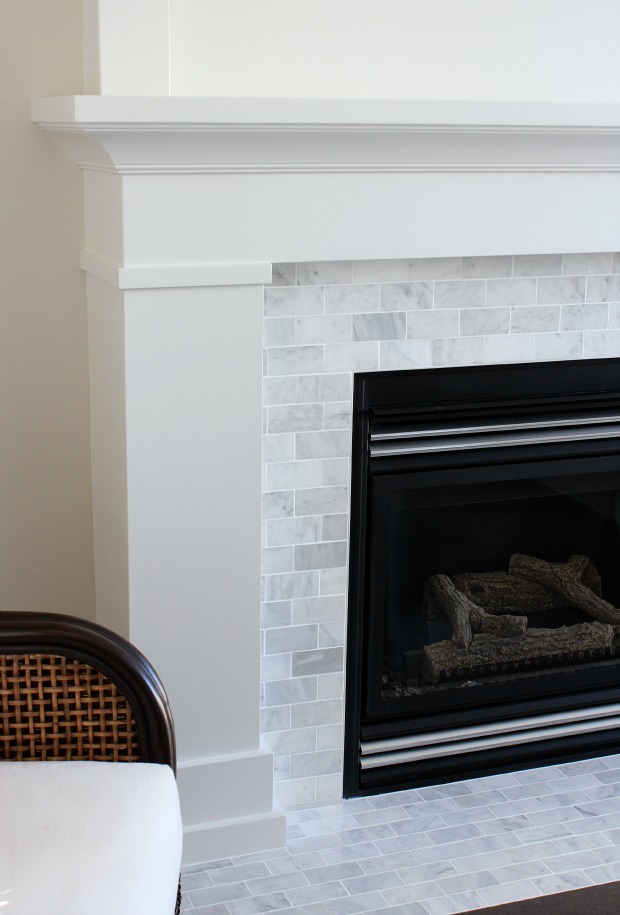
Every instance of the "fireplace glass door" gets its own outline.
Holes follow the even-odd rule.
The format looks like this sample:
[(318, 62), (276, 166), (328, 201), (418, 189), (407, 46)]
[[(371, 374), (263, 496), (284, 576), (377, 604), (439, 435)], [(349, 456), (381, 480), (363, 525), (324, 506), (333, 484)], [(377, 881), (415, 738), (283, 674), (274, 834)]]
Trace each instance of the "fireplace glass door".
[(344, 793), (354, 794), (545, 762), (616, 750), (620, 744), (620, 374), (616, 360), (605, 361), (369, 375), (356, 379), (350, 581)]

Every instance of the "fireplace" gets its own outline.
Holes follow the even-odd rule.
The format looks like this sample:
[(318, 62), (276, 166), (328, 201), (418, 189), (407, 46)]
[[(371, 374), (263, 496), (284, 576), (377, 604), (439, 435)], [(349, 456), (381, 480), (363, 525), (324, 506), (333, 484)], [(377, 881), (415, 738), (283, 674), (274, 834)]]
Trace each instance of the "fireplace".
[(620, 724), (618, 636), (620, 596), (620, 360), (610, 360), (455, 368), (356, 375), (354, 387), (352, 483), (344, 795), (368, 793), (618, 751)]

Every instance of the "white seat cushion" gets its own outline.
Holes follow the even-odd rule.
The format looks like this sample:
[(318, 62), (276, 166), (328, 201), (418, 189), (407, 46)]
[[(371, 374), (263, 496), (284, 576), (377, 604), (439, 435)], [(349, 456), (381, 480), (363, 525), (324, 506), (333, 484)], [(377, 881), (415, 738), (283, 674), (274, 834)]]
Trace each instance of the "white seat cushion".
[(176, 781), (169, 766), (138, 763), (72, 762), (32, 762), (4, 762), (0, 764), (0, 807), (2, 822), (0, 833), (0, 911), (18, 915), (174, 915), (182, 846), (182, 829)]

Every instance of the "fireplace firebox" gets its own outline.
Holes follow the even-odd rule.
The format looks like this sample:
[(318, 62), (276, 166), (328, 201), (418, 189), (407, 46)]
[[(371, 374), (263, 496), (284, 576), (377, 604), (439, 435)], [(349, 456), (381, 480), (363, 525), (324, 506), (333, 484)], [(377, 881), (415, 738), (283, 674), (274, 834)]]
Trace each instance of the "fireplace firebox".
[(615, 752), (620, 748), (620, 359), (490, 366), (360, 374), (354, 383), (352, 489), (347, 656), (344, 793), (352, 796)]

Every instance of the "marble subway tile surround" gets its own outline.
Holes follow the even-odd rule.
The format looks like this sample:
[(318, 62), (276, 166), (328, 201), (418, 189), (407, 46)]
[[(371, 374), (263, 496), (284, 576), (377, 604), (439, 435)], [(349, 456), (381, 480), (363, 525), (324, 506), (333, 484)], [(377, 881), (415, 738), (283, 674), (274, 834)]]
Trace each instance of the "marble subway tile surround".
[(620, 354), (620, 253), (593, 253), (290, 264), (275, 265), (272, 285), (265, 290), (263, 399), (264, 407), (263, 481), (262, 734), (275, 755), (275, 797), (286, 808), (340, 801), (344, 671), (352, 377), (354, 372), (492, 363), (598, 358)]

